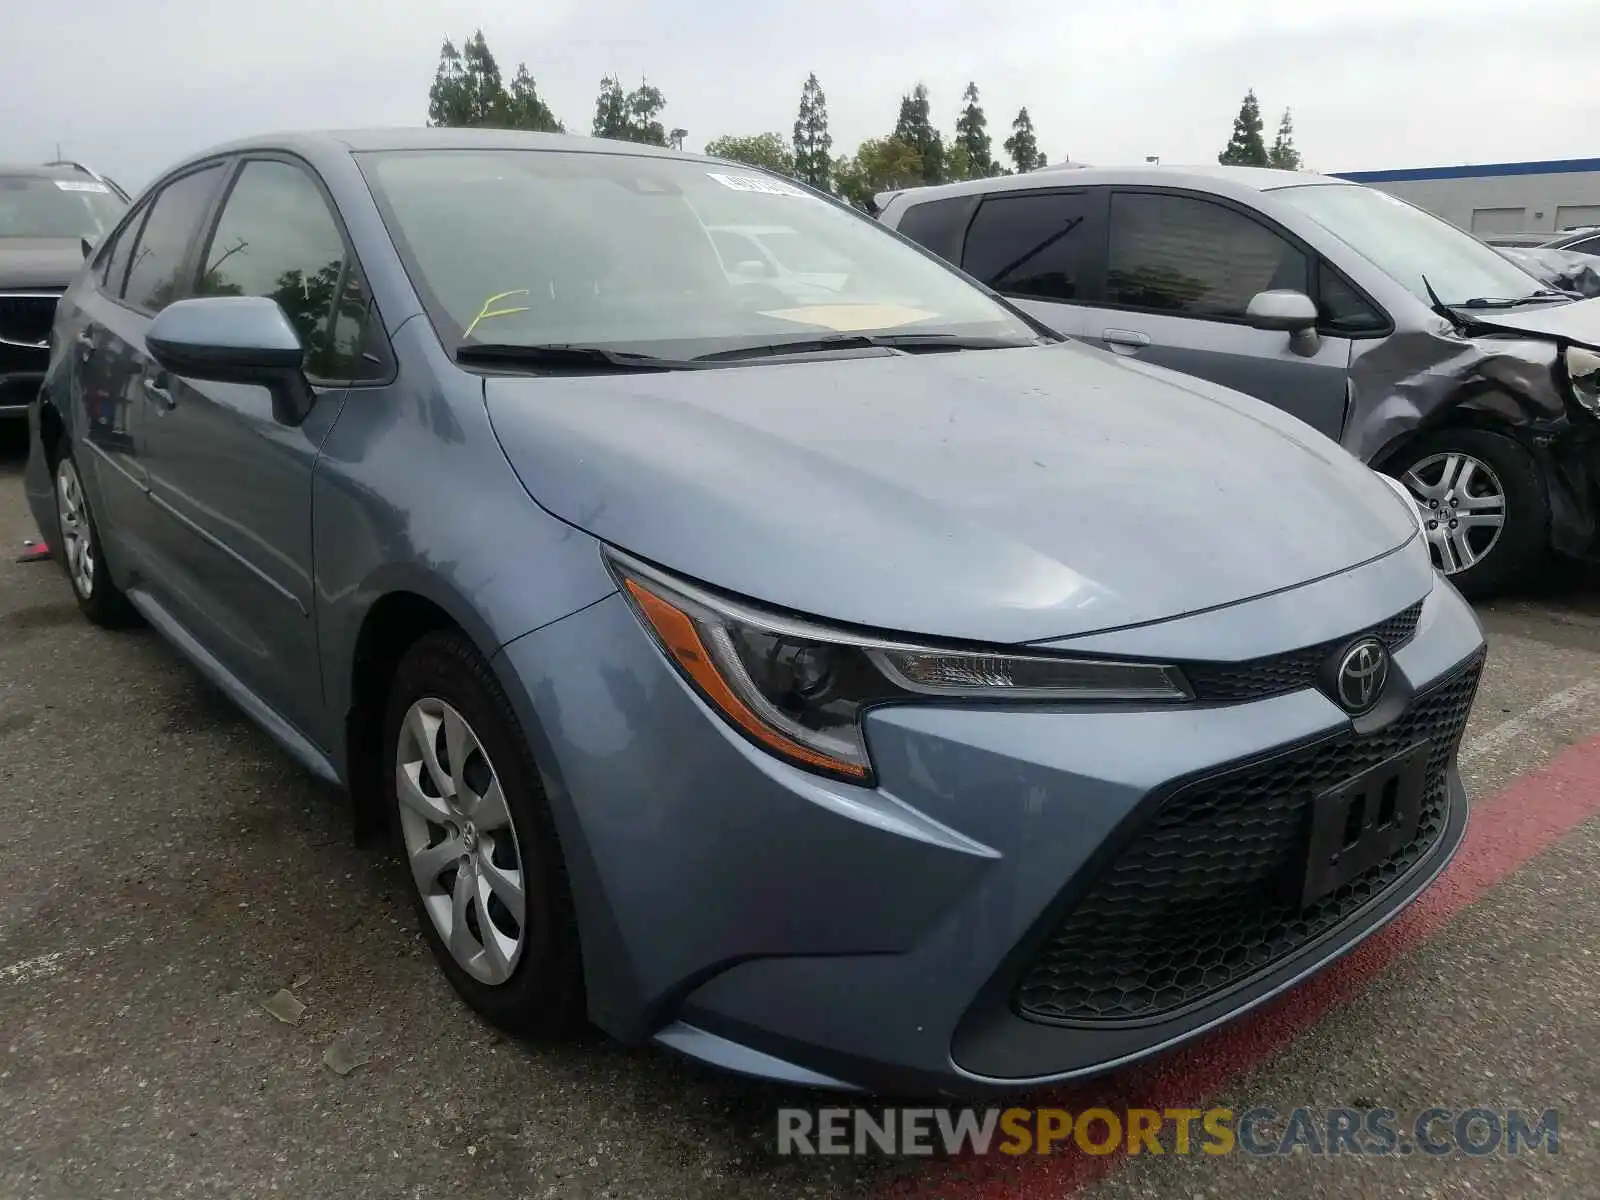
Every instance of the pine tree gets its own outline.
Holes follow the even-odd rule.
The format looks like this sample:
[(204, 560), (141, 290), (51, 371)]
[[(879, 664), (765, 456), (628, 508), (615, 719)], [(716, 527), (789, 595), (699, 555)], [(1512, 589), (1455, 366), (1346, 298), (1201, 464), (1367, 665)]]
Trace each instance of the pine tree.
[[(992, 142), (987, 130), (986, 116), (979, 102), (979, 93), (975, 82), (969, 82), (962, 98), (965, 106), (956, 123), (956, 141), (960, 149), (960, 169), (950, 171), (954, 178), (981, 178), (995, 175), (997, 167), (992, 158)], [(956, 155), (952, 154), (952, 165), (954, 169)]]
[(826, 100), (815, 73), (810, 73), (802, 91), (797, 118), (793, 128), (794, 172), (797, 178), (815, 188), (825, 191), (830, 190), (833, 165), (831, 158), (832, 139), (829, 131)]
[(627, 141), (628, 121), (628, 96), (616, 78), (608, 75), (601, 81), (592, 128), (593, 136)]
[(945, 177), (944, 147), (942, 136), (933, 125), (928, 91), (925, 85), (918, 83), (911, 94), (903, 96), (898, 119), (892, 135), (892, 140), (912, 148), (921, 160), (922, 183), (933, 184), (943, 182)]
[(478, 127), (496, 125), (504, 121), (506, 97), (499, 68), (480, 28), (464, 45), (462, 55), (465, 94), (467, 98), (468, 119), (465, 124)]
[(1039, 153), (1036, 135), (1028, 110), (1023, 106), (1012, 124), (1013, 134), (1003, 142), (1003, 148), (1012, 161), (1017, 174), (1028, 172), (1046, 164), (1044, 156)]
[(617, 78), (608, 75), (602, 79), (592, 129), (593, 136), (660, 146), (667, 146), (667, 132), (659, 117), (666, 103), (659, 89), (642, 80), (639, 87), (630, 92), (625, 92)]
[(450, 40), (446, 39), (441, 49), (440, 60), (429, 96), (428, 124), (437, 127), (460, 127), (469, 123), (470, 105), (465, 86), (465, 72), (462, 56)]
[(1292, 116), (1291, 110), (1285, 108), (1274, 143), (1267, 155), (1267, 164), (1274, 168), (1293, 171), (1301, 169), (1302, 161), (1301, 156), (1294, 144)]
[(509, 89), (505, 104), (508, 126), (515, 129), (545, 132), (565, 132), (564, 126), (554, 115), (552, 111), (538, 95), (535, 84), (524, 63), (519, 65)]
[(1263, 124), (1256, 95), (1252, 89), (1247, 92), (1235, 121), (1230, 142), (1218, 158), (1219, 163), (1226, 165), (1268, 166), (1268, 153), (1263, 140)]

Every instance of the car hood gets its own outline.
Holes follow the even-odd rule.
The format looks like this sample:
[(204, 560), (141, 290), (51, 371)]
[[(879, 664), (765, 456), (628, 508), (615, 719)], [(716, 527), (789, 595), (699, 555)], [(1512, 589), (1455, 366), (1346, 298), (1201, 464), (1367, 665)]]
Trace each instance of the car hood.
[(0, 237), (0, 291), (33, 288), (63, 290), (73, 281), (85, 263), (82, 245), (78, 239), (45, 239)]
[(1551, 303), (1525, 308), (1502, 310), (1460, 310), (1474, 325), (1523, 334), (1529, 334), (1600, 350), (1600, 298), (1589, 298), (1565, 303)]
[(841, 359), (654, 374), (486, 379), (487, 409), (506, 453), (533, 498), (553, 514), (607, 542), (706, 584), (793, 611), (897, 632), (991, 642), (1044, 640), (1175, 617), (1307, 583), (1394, 551), (1416, 533), (1414, 517), (1385, 484), (1332, 441), (1263, 403), (1193, 379), (1069, 343), (1025, 349)]

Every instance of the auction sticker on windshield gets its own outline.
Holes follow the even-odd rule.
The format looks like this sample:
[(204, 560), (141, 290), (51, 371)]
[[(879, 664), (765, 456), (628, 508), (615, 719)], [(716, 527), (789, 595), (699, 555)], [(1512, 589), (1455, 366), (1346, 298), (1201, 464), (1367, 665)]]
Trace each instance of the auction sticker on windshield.
[(61, 190), (68, 192), (82, 192), (108, 194), (110, 190), (104, 183), (70, 180), (55, 180), (55, 185)]
[(808, 193), (798, 187), (779, 180), (751, 174), (735, 174), (708, 172), (709, 177), (734, 191), (751, 192), (781, 196), (807, 197)]

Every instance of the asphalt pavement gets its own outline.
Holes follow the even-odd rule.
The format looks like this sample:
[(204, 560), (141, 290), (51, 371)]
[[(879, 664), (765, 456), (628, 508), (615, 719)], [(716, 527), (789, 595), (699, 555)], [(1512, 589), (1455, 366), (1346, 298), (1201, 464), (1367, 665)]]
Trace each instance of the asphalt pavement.
[[(1600, 819), (1600, 630), (1600, 576), (1568, 569), (1523, 596), (1481, 609), (1492, 643), (1489, 664), (1462, 758), (1475, 806), (1468, 848), (1418, 908), (1319, 981), (1160, 1064), (1097, 1081), (1092, 1096), (1112, 1106), (1155, 1102), (1190, 1107), (1518, 1108), (1559, 1111), (1560, 1152), (1513, 1156), (1066, 1156), (972, 1163), (778, 1156), (776, 1108), (819, 1105), (820, 1097), (722, 1076), (653, 1049), (623, 1048), (598, 1035), (530, 1047), (496, 1034), (453, 998), (414, 927), (403, 871), (382, 851), (354, 847), (343, 798), (306, 775), (148, 630), (104, 633), (82, 620), (57, 568), (11, 561), (34, 529), (21, 494), (22, 431), (0, 427), (0, 1198), (253, 1197), (693, 1198), (926, 1196), (1167, 1198), (1600, 1196)], [(283, 988), (306, 1006), (292, 1026), (263, 1008)]]

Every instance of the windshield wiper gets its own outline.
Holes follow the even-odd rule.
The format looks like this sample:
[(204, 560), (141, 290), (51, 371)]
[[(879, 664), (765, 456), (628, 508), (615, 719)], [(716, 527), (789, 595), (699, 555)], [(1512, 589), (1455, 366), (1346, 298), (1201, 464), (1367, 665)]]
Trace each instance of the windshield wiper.
[(695, 362), (594, 346), (562, 344), (463, 343), (456, 348), (454, 356), (458, 363), (469, 365), (546, 366), (583, 370), (652, 372), (695, 369)]
[(1542, 289), (1526, 296), (1512, 298), (1482, 297), (1470, 299), (1459, 303), (1458, 307), (1471, 309), (1508, 308), (1560, 299), (1570, 299), (1569, 293), (1548, 289)]
[(841, 350), (887, 348), (909, 353), (1016, 348), (1042, 344), (1042, 339), (1022, 340), (1007, 338), (930, 333), (868, 334), (862, 333), (841, 333), (799, 338), (715, 352), (697, 356), (693, 361), (699, 363), (818, 353)]

